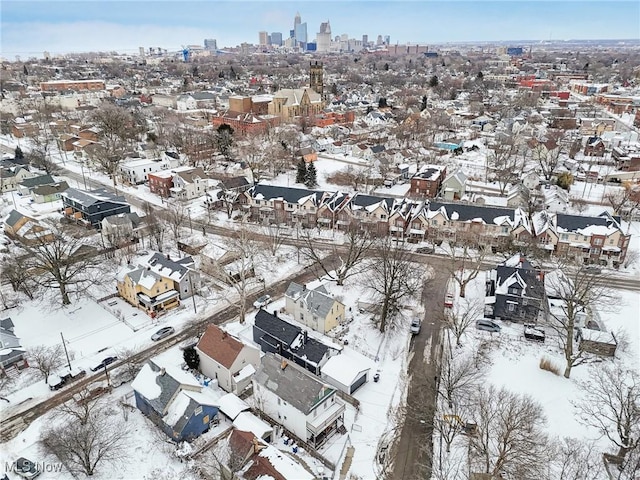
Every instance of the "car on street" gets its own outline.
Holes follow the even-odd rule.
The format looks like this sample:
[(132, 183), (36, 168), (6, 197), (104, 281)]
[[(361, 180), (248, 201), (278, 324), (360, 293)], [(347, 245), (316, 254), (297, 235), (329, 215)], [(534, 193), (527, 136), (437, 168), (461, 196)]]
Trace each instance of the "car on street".
[(101, 362), (91, 367), (91, 371), (95, 372), (103, 369), (107, 366), (117, 361), (118, 357), (116, 356), (109, 356), (104, 358)]
[(448, 293), (445, 295), (444, 306), (448, 308), (452, 308), (453, 306), (454, 300), (454, 296), (452, 293)]
[(589, 265), (585, 267), (585, 272), (596, 275), (598, 275), (602, 273), (602, 268), (596, 265)]
[(253, 304), (253, 306), (257, 309), (261, 308), (267, 305), (271, 300), (271, 296), (266, 294), (258, 298)]
[(414, 318), (412, 321), (410, 329), (411, 333), (415, 335), (419, 334), (421, 327), (421, 320), (418, 318)]
[(497, 333), (501, 331), (501, 327), (497, 323), (492, 320), (488, 319), (478, 319), (476, 322), (476, 328), (479, 330)]
[(18, 475), (24, 478), (31, 479), (35, 478), (41, 474), (41, 470), (36, 463), (24, 457), (19, 457), (15, 462), (13, 466), (13, 471)]
[(423, 254), (433, 254), (435, 251), (433, 247), (426, 246), (428, 247), (419, 247), (416, 249), (416, 253)]
[(66, 368), (65, 370), (51, 374), (47, 379), (47, 383), (50, 389), (54, 391), (60, 389), (67, 384), (82, 377), (86, 375), (86, 371), (77, 367), (73, 367), (70, 369)]
[(174, 327), (173, 327), (167, 326), (169, 327), (164, 327), (160, 329), (151, 336), (151, 340), (156, 341), (160, 340), (169, 336), (176, 332), (175, 331)]

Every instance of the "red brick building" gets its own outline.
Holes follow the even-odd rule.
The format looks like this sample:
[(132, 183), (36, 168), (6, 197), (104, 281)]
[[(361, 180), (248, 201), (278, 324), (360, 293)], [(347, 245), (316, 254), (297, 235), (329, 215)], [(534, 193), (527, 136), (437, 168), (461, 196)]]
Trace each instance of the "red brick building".
[(42, 92), (49, 91), (65, 91), (69, 90), (76, 91), (97, 91), (106, 89), (106, 85), (104, 80), (57, 80), (55, 81), (41, 82), (40, 86)]
[(413, 198), (433, 198), (437, 196), (440, 190), (440, 188), (446, 176), (446, 167), (437, 165), (424, 165), (411, 179), (411, 188), (407, 195)]

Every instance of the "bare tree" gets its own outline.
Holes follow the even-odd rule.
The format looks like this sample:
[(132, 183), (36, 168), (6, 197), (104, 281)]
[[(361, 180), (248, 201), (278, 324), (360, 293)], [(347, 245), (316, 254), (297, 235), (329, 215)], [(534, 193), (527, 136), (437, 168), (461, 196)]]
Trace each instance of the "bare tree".
[(487, 249), (479, 248), (477, 240), (469, 240), (465, 238), (461, 238), (456, 240), (451, 240), (442, 246), (448, 259), (448, 270), (454, 281), (458, 284), (460, 292), (459, 296), (464, 299), (466, 292), (466, 288), (469, 283), (476, 278), (481, 270), (483, 260), (487, 253)]
[(492, 386), (477, 389), (472, 403), (476, 422), (476, 434), (469, 437), (469, 463), (471, 471), (489, 474), (491, 478), (536, 478), (542, 475), (547, 467), (546, 463), (548, 458), (547, 439), (544, 433), (545, 420), (542, 407), (530, 397), (512, 393), (504, 389), (498, 389)]
[(629, 452), (640, 448), (640, 375), (634, 370), (625, 368), (619, 364), (612, 366), (604, 366), (593, 371), (588, 382), (580, 382), (583, 392), (583, 397), (581, 401), (574, 403), (581, 421), (587, 425), (595, 428), (612, 443), (618, 449), (617, 456), (624, 459)]
[(565, 149), (563, 144), (566, 133), (561, 130), (548, 130), (545, 140), (538, 140), (534, 139), (529, 142), (529, 146), (531, 150), (531, 156), (538, 166), (542, 174), (547, 181), (550, 181), (555, 174), (560, 164), (561, 155), (565, 153)]
[(262, 233), (267, 240), (268, 250), (271, 256), (276, 256), (285, 241), (285, 234), (288, 232), (283, 224), (274, 223), (267, 226), (262, 227)]
[(73, 400), (62, 404), (54, 410), (54, 416), (58, 418), (66, 421), (70, 418), (78, 422), (82, 425), (86, 425), (91, 420), (91, 416), (95, 414), (97, 410), (105, 408), (107, 406), (105, 402), (101, 400), (96, 400), (93, 398), (94, 394), (88, 387), (83, 387), (73, 398)]
[(264, 173), (269, 171), (269, 167), (270, 157), (267, 156), (268, 152), (263, 147), (262, 142), (264, 141), (264, 137), (259, 135), (255, 135), (242, 140), (242, 142), (239, 142), (235, 148), (238, 159), (244, 161), (251, 172), (253, 182), (258, 183), (264, 175)]
[[(239, 471), (245, 466), (248, 455), (244, 455), (240, 452), (234, 450), (229, 442), (220, 442), (213, 448), (205, 452), (198, 460), (197, 471), (204, 473), (206, 472), (207, 478), (213, 478), (213, 480), (235, 480)], [(267, 447), (265, 446), (258, 443), (253, 447), (258, 449)]]
[[(152, 206), (149, 202), (144, 202), (143, 209), (145, 215), (143, 219), (146, 233), (155, 244), (155, 248), (160, 252), (163, 252), (165, 230), (160, 218), (160, 215), (156, 208)], [(151, 247), (151, 240), (150, 245)]]
[(453, 334), (456, 341), (456, 347), (462, 347), (461, 339), (468, 329), (483, 312), (483, 305), (478, 302), (456, 302), (452, 308), (448, 309), (445, 313), (445, 325)]
[(219, 261), (215, 260), (201, 264), (201, 271), (205, 274), (233, 289), (238, 296), (238, 301), (226, 294), (222, 297), (230, 304), (238, 307), (240, 323), (244, 323), (247, 310), (247, 298), (251, 292), (252, 287), (259, 286), (261, 282), (255, 275), (255, 270), (261, 246), (244, 224), (239, 230), (234, 231), (232, 235), (225, 239), (225, 246), (228, 256), (236, 260), (230, 265), (224, 265)]
[(39, 371), (42, 375), (46, 383), (52, 371), (63, 365), (64, 361), (64, 353), (61, 345), (56, 344), (51, 346), (43, 345), (39, 345), (29, 348), (28, 353), (29, 365)]
[(584, 363), (589, 359), (583, 350), (577, 348), (575, 335), (580, 323), (580, 319), (584, 316), (590, 315), (595, 307), (614, 308), (616, 299), (607, 282), (607, 274), (595, 275), (589, 272), (584, 264), (569, 258), (558, 258), (555, 265), (557, 269), (545, 276), (545, 287), (548, 298), (557, 306), (549, 310), (549, 326), (556, 332), (565, 358), (564, 378), (570, 378), (572, 368)]
[(482, 364), (477, 360), (473, 354), (453, 355), (453, 351), (447, 352), (445, 363), (441, 369), (438, 386), (440, 396), (446, 401), (446, 406), (450, 409), (456, 405), (461, 406), (467, 404), (473, 390), (479, 383), (485, 372), (480, 367)]
[(32, 275), (32, 279), (40, 286), (49, 289), (58, 289), (63, 306), (71, 304), (70, 293), (80, 294), (96, 279), (90, 275), (91, 271), (100, 265), (100, 261), (96, 256), (83, 253), (78, 249), (86, 244), (84, 240), (66, 235), (58, 228), (50, 224), (50, 229), (41, 230), (31, 244), (20, 244), (20, 248), (28, 255), (25, 259), (24, 266)]
[(612, 207), (614, 211), (614, 215), (620, 215), (625, 219), (629, 221), (640, 208), (640, 189), (629, 182), (625, 182), (622, 186), (622, 189), (605, 194), (604, 198)]
[(177, 248), (181, 237), (180, 233), (187, 221), (188, 217), (188, 213), (184, 205), (178, 201), (170, 204), (164, 213), (166, 219)]
[[(346, 280), (367, 270), (371, 266), (366, 261), (371, 253), (376, 242), (375, 238), (367, 232), (351, 226), (345, 233), (345, 242), (341, 245), (333, 244), (330, 251), (331, 255), (327, 255), (326, 250), (320, 248), (319, 244), (313, 239), (308, 231), (303, 232), (302, 238), (305, 246), (301, 248), (301, 253), (312, 262), (318, 265), (327, 276), (339, 285), (343, 285)], [(332, 268), (332, 263), (335, 258), (339, 259), (340, 265), (336, 268)]]
[[(83, 411), (76, 405), (71, 404), (67, 407), (72, 410), (78, 408), (80, 412), (76, 415), (66, 415), (65, 420), (45, 429), (42, 434), (40, 441), (46, 451), (58, 457), (63, 464), (74, 474), (82, 473), (88, 476), (94, 475), (99, 465), (123, 460), (126, 456), (129, 446), (127, 441), (129, 434), (127, 426), (118, 416), (117, 410), (104, 403), (90, 408), (91, 412), (86, 418)], [(94, 403), (98, 400), (88, 400)]]
[(29, 299), (33, 300), (36, 292), (37, 292), (37, 284), (33, 281), (31, 273), (24, 268), (24, 258), (21, 258), (14, 255), (9, 255), (3, 259), (3, 269), (2, 273), (5, 279), (7, 279), (15, 293), (19, 292), (24, 293)]
[(487, 156), (488, 177), (497, 182), (500, 188), (500, 195), (504, 195), (507, 186), (517, 182), (521, 174), (524, 163), (524, 158), (517, 154), (522, 147), (520, 140), (514, 136), (503, 137), (498, 139)]
[(595, 443), (575, 438), (565, 438), (554, 443), (551, 458), (551, 468), (553, 471), (554, 478), (565, 480), (599, 480), (603, 478), (604, 472), (602, 458)]
[(385, 332), (390, 323), (399, 315), (402, 309), (402, 301), (411, 297), (416, 294), (423, 283), (422, 271), (412, 262), (411, 253), (400, 246), (389, 237), (384, 237), (376, 242), (371, 259), (368, 263), (368, 274), (365, 282), (367, 288), (372, 291), (380, 307), (379, 317), (377, 318), (379, 330)]
[(57, 173), (61, 170), (56, 163), (55, 164), (51, 158), (51, 145), (55, 142), (50, 132), (45, 129), (38, 135), (32, 138), (32, 147), (30, 151), (26, 156), (26, 159), (30, 166), (43, 171), (47, 174), (52, 175)]

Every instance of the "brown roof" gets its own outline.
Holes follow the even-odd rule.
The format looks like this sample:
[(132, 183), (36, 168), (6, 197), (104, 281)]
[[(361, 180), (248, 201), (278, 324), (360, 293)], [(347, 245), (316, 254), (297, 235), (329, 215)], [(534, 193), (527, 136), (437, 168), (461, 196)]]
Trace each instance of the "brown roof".
[(216, 361), (229, 370), (233, 363), (243, 348), (244, 344), (232, 337), (215, 325), (210, 325), (205, 332), (199, 341), (197, 346), (200, 351)]
[(253, 452), (255, 435), (250, 432), (234, 429), (233, 430), (229, 440), (229, 447), (236, 456), (243, 458), (248, 458), (249, 454)]

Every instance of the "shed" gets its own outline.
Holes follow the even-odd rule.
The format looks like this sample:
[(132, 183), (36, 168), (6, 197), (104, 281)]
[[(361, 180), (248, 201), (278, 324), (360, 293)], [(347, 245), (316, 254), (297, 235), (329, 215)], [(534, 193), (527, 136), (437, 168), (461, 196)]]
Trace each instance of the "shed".
[(601, 356), (614, 357), (617, 347), (617, 341), (613, 332), (609, 332), (584, 328), (578, 330), (576, 337), (577, 337), (579, 349), (586, 352)]
[(233, 422), (233, 427), (239, 430), (251, 432), (257, 437), (269, 443), (271, 442), (271, 438), (273, 434), (273, 429), (271, 425), (262, 420), (250, 412), (245, 411), (239, 414)]

